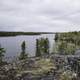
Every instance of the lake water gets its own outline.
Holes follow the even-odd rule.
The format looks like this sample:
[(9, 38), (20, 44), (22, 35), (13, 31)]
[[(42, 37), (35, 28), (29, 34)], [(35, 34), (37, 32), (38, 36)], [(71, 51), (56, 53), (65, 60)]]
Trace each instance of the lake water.
[(27, 36), (24, 35), (12, 37), (0, 37), (0, 43), (3, 48), (5, 48), (6, 52), (5, 56), (7, 57), (18, 56), (20, 54), (21, 50), (21, 45), (24, 40), (26, 43), (26, 53), (30, 54), (28, 55), (30, 56), (34, 56), (36, 51), (36, 39), (38, 39), (42, 37), (47, 38), (49, 39), (50, 45), (50, 52), (52, 52), (53, 48), (54, 40), (55, 34), (43, 34), (39, 35), (25, 35)]

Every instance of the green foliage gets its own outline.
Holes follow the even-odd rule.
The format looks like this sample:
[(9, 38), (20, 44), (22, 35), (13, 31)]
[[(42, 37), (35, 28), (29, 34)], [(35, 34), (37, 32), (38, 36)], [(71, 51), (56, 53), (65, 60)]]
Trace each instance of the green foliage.
[(24, 40), (21, 45), (21, 49), (22, 51), (19, 58), (20, 60), (25, 59), (29, 56), (26, 54), (26, 44)]
[(37, 57), (44, 55), (45, 53), (45, 55), (49, 54), (49, 42), (48, 38), (44, 39), (46, 38), (40, 38), (42, 39), (37, 39), (36, 42), (36, 56), (39, 56)]
[(59, 53), (62, 54), (60, 53), (65, 54), (74, 54), (75, 50), (80, 48), (80, 39), (79, 35), (80, 37), (80, 32), (70, 32), (66, 33), (58, 33), (55, 35), (55, 39), (56, 45), (54, 45), (58, 47), (54, 47), (57, 49), (54, 49), (58, 51), (55, 51)]
[(36, 70), (36, 74), (43, 74), (48, 72), (52, 69), (56, 69), (55, 65), (52, 61), (51, 63), (51, 59), (46, 59), (42, 58), (44, 59), (41, 58), (41, 59), (35, 62), (37, 67), (38, 65), (39, 67), (38, 66)]
[(57, 44), (57, 52), (61, 54), (66, 54), (66, 55), (70, 54), (74, 54), (75, 50), (75, 45), (73, 44), (68, 43), (64, 42), (61, 42)]
[(5, 52), (4, 47), (3, 49), (0, 45), (0, 64), (3, 60), (4, 54)]
[(45, 53), (49, 54), (49, 41), (47, 37), (44, 42), (44, 51)]
[(61, 80), (77, 80), (76, 75), (77, 74), (68, 70), (66, 71), (65, 71), (61, 74), (60, 79)]
[(57, 41), (58, 39), (58, 34), (56, 32), (55, 37), (55, 39), (53, 40)]
[(65, 73), (63, 75), (62, 73), (60, 80), (72, 80), (71, 76), (69, 75), (71, 74)]
[(22, 52), (25, 53), (25, 50), (26, 46), (25, 41), (23, 41), (22, 45), (21, 43)]
[(36, 57), (42, 56), (41, 55), (39, 47), (39, 41), (40, 40), (36, 39)]

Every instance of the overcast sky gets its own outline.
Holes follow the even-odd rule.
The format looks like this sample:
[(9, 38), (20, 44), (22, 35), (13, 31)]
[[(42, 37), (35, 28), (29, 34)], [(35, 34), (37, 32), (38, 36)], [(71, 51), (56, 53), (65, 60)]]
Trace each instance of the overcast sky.
[(0, 31), (29, 31), (27, 32), (32, 31), (37, 31), (37, 32), (39, 31), (44, 32), (42, 31), (53, 32), (70, 31), (77, 31), (75, 30), (79, 31), (80, 29), (80, 0), (0, 0)]

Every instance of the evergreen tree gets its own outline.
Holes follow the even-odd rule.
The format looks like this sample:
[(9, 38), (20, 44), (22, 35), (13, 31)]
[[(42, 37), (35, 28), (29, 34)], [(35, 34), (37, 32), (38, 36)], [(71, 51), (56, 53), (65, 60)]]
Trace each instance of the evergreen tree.
[(44, 39), (46, 38), (39, 38), (41, 39), (37, 39), (36, 42), (36, 56), (41, 56), (49, 54), (49, 42), (48, 38)]
[(49, 54), (49, 41), (47, 37), (44, 41), (44, 52), (47, 54)]
[(56, 32), (54, 40), (57, 41), (59, 37), (57, 33)]
[(36, 39), (36, 57), (40, 57), (41, 55), (39, 45), (39, 41), (40, 40)]
[(20, 60), (25, 59), (29, 56), (26, 54), (26, 44), (24, 40), (21, 45), (21, 49), (22, 51), (19, 58)]
[(1, 44), (0, 46), (0, 63), (3, 62), (3, 59), (5, 51), (4, 48), (1, 47)]

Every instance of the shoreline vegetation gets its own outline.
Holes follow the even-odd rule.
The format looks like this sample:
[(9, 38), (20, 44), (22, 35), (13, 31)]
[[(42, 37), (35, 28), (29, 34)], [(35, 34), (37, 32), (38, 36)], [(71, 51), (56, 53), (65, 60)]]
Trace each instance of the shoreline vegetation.
[[(73, 54), (73, 55), (76, 53), (76, 51), (80, 50), (80, 32), (67, 32), (67, 33), (65, 32), (65, 33), (57, 33), (55, 34), (55, 48), (54, 48), (54, 53), (56, 53), (56, 54), (59, 53), (59, 54), (65, 55), (66, 54), (67, 55)], [(79, 52), (78, 52), (79, 53)], [(80, 54), (79, 54), (80, 55)]]
[[(25, 49), (26, 49), (26, 42), (24, 41), (22, 42), (21, 47), (21, 52), (19, 56), (15, 56), (17, 57), (13, 60), (9, 62), (6, 61), (8, 60), (4, 60), (5, 54), (5, 49), (0, 46), (0, 80), (80, 80), (80, 55), (76, 56), (74, 55), (77, 49), (80, 49), (80, 40), (79, 35), (80, 37), (80, 32), (69, 32), (67, 33), (56, 33), (55, 35), (55, 39), (54, 39), (56, 44), (55, 45), (55, 49), (53, 49), (53, 53), (50, 54), (49, 47), (49, 42), (48, 38), (44, 38), (36, 39), (36, 50), (35, 57), (28, 57), (28, 54)], [(5, 36), (8, 36), (15, 35), (13, 36), (20, 35), (28, 35), (28, 33), (23, 33), (17, 32), (19, 33), (12, 32), (8, 32), (10, 33)], [(4, 33), (3, 31), (4, 36), (6, 34), (6, 32)], [(33, 34), (34, 33), (29, 33), (29, 35)], [(40, 36), (40, 33), (39, 34)], [(79, 53), (80, 54), (80, 51)]]

